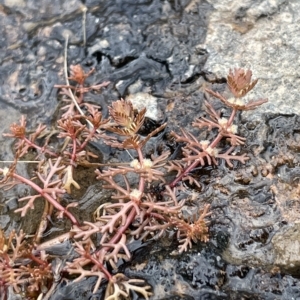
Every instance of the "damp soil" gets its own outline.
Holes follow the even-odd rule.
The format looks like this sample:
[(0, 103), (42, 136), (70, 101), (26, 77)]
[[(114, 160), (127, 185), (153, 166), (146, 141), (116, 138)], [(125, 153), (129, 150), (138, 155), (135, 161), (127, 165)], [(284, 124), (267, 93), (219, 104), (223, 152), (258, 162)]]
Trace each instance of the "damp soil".
[[(212, 7), (204, 1), (121, 0), (117, 1), (69, 1), (67, 6), (58, 1), (42, 0), (37, 2), (33, 0), (14, 1), (0, 0), (0, 94), (1, 120), (0, 133), (7, 131), (10, 123), (17, 121), (22, 113), (27, 116), (29, 126), (33, 127), (41, 122), (51, 126), (55, 120), (60, 99), (54, 84), (63, 84), (63, 59), (65, 39), (69, 36), (68, 65), (80, 63), (87, 70), (93, 67), (97, 70), (88, 80), (91, 84), (108, 80), (112, 83), (99, 94), (91, 93), (87, 95), (86, 101), (100, 105), (105, 116), (111, 101), (141, 93), (156, 103), (156, 117), (149, 117), (140, 134), (146, 133), (167, 120), (168, 126), (162, 134), (152, 139), (146, 149), (146, 156), (169, 149), (174, 157), (180, 157), (180, 148), (170, 136), (170, 132), (185, 128), (203, 139), (209, 138), (212, 133), (195, 131), (191, 125), (194, 119), (204, 115), (205, 88), (211, 87), (215, 90), (224, 91), (226, 80), (207, 73), (204, 68), (208, 54), (202, 45), (205, 39), (208, 19)], [(297, 222), (300, 211), (299, 198), (299, 183), (300, 117), (296, 115), (260, 115), (259, 121), (248, 121), (244, 115), (238, 115), (240, 134), (248, 139), (241, 151), (248, 153), (250, 160), (244, 165), (235, 163), (233, 168), (229, 168), (223, 163), (214, 167), (205, 167), (194, 170), (193, 175), (200, 182), (200, 187), (189, 186), (189, 202), (211, 203), (210, 241), (205, 244), (199, 243), (186, 253), (179, 256), (171, 254), (178, 248), (173, 237), (167, 237), (144, 244), (132, 244), (133, 257), (131, 261), (119, 265), (119, 270), (129, 277), (145, 279), (152, 287), (154, 295), (151, 299), (298, 299), (300, 295), (300, 260), (292, 253), (288, 255), (288, 249), (300, 242), (297, 232)], [(34, 234), (38, 225), (37, 221), (43, 210), (43, 203), (39, 204), (23, 218), (13, 212), (18, 205), (17, 199), (31, 192), (26, 186), (19, 186), (7, 191), (0, 191), (0, 226), (7, 232), (22, 228), (29, 234)], [(95, 179), (93, 168), (79, 169), (77, 175), (81, 188), (63, 200), (66, 204), (75, 201), (80, 204), (73, 212), (82, 220), (91, 221), (93, 211), (108, 200), (109, 196)], [(81, 282), (68, 284), (61, 282), (51, 299), (103, 299), (104, 286), (94, 295), (90, 292), (94, 279), (90, 278)], [(118, 150), (113, 151), (103, 144), (94, 143), (90, 146), (98, 152), (100, 162), (126, 160), (128, 154)], [(12, 159), (13, 142), (0, 136), (0, 156), (2, 161)], [(62, 223), (52, 220), (56, 229), (44, 239), (50, 238), (71, 227), (67, 220)], [(82, 5), (87, 6), (86, 25), (86, 45), (82, 44)], [(19, 166), (18, 171), (24, 175), (33, 173), (33, 167)], [(213, 105), (221, 110), (225, 118), (229, 112), (213, 99)], [(139, 295), (132, 295), (132, 299), (139, 299)], [(300, 253), (298, 247), (293, 253)]]

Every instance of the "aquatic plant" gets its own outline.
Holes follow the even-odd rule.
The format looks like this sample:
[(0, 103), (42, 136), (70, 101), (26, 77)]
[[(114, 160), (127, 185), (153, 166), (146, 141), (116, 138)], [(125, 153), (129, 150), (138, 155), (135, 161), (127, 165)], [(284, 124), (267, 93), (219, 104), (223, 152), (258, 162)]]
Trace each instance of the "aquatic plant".
[[(106, 284), (105, 300), (129, 298), (132, 293), (140, 293), (146, 300), (152, 295), (150, 286), (141, 279), (129, 278), (118, 272), (118, 265), (121, 260), (130, 260), (132, 256), (129, 246), (130, 242), (135, 239), (146, 241), (154, 237), (158, 238), (171, 230), (176, 234), (179, 254), (191, 248), (193, 242), (207, 242), (209, 238), (209, 220), (211, 216), (208, 204), (198, 210), (194, 216), (188, 219), (183, 218), (182, 210), (185, 200), (180, 196), (187, 187), (183, 182), (188, 180), (190, 185), (200, 185), (191, 173), (198, 166), (217, 164), (219, 160), (224, 160), (229, 167), (233, 167), (232, 161), (244, 163), (249, 159), (245, 153), (239, 155), (237, 148), (245, 143), (245, 138), (238, 135), (238, 126), (234, 123), (237, 111), (254, 109), (268, 100), (264, 99), (245, 103), (240, 99), (255, 86), (257, 80), (251, 81), (251, 70), (235, 69), (228, 74), (228, 86), (234, 97), (230, 100), (211, 90), (207, 92), (222, 101), (232, 112), (227, 120), (208, 102), (204, 103), (209, 117), (202, 117), (194, 121), (192, 125), (200, 129), (204, 128), (215, 136), (212, 140), (201, 140), (186, 130), (181, 129), (181, 134), (171, 132), (176, 142), (182, 144), (182, 159), (170, 160), (170, 151), (165, 151), (149, 157), (144, 154), (145, 146), (151, 138), (165, 130), (167, 123), (161, 124), (144, 138), (138, 133), (145, 121), (146, 108), (136, 111), (131, 102), (121, 99), (113, 102), (109, 108), (109, 118), (103, 118), (100, 106), (84, 102), (84, 94), (92, 90), (98, 90), (108, 85), (109, 81), (98, 85), (86, 86), (85, 81), (92, 71), (86, 73), (78, 66), (71, 66), (71, 80), (74, 85), (58, 85), (66, 105), (62, 107), (63, 113), (57, 121), (55, 130), (49, 130), (43, 125), (39, 125), (32, 133), (28, 133), (25, 117), (21, 117), (20, 124), (11, 124), (9, 133), (4, 136), (16, 138), (14, 163), (9, 167), (0, 169), (2, 175), (1, 186), (8, 189), (18, 184), (27, 184), (35, 193), (19, 199), (21, 207), (16, 210), (23, 217), (34, 207), (37, 199), (44, 201), (44, 209), (37, 232), (33, 238), (27, 238), (25, 234), (12, 232), (7, 239), (0, 230), (0, 290), (2, 295), (21, 292), (28, 298), (49, 299), (60, 281), (63, 277), (72, 278), (76, 282), (88, 277), (95, 277), (94, 294), (102, 284)], [(94, 220), (80, 222), (76, 215), (76, 202), (63, 206), (64, 195), (72, 193), (73, 189), (80, 189), (80, 182), (74, 180), (78, 166), (96, 166), (95, 177), (103, 183), (102, 188), (112, 192), (111, 201), (100, 205), (94, 214)], [(93, 162), (98, 156), (88, 149), (90, 141), (101, 141), (114, 148), (130, 152), (131, 160), (126, 162), (101, 164)], [(41, 239), (52, 215), (54, 210), (58, 218), (68, 217), (72, 224), (69, 231), (51, 240), (41, 243)], [(34, 152), (38, 163), (34, 176), (30, 179), (18, 173), (18, 164), (30, 151)], [(55, 260), (47, 254), (53, 245), (59, 245), (67, 240), (72, 244), (72, 250), (67, 259), (60, 258)], [(166, 182), (174, 170), (177, 174), (171, 182)], [(159, 192), (153, 193), (152, 186), (160, 187)]]
[[(234, 153), (237, 146), (244, 144), (246, 139), (237, 135), (238, 131), (238, 125), (234, 123), (237, 112), (240, 111), (252, 110), (268, 101), (267, 99), (260, 99), (255, 101), (251, 100), (246, 103), (242, 98), (254, 87), (258, 80), (251, 81), (252, 75), (251, 70), (238, 69), (230, 70), (227, 80), (228, 86), (234, 97), (227, 99), (220, 94), (209, 89), (206, 89), (207, 92), (222, 101), (224, 105), (232, 110), (229, 118), (222, 117), (220, 112), (217, 112), (209, 102), (205, 101), (206, 112), (210, 118), (203, 117), (194, 121), (192, 125), (197, 128), (205, 128), (209, 131), (217, 128), (217, 134), (211, 141), (207, 140), (199, 140), (189, 132), (181, 129), (182, 135), (179, 135), (174, 132), (172, 133), (178, 142), (182, 142), (186, 144), (183, 148), (183, 154), (185, 157), (180, 161), (173, 161), (168, 171), (175, 170), (178, 172), (178, 176), (169, 186), (174, 187), (179, 181), (189, 179), (191, 182), (198, 183), (188, 174), (199, 165), (203, 166), (206, 165), (217, 164), (218, 159), (224, 159), (229, 167), (233, 167), (232, 160), (236, 160), (244, 163), (249, 159), (246, 154), (238, 155)], [(217, 148), (224, 137), (230, 144), (227, 150)]]

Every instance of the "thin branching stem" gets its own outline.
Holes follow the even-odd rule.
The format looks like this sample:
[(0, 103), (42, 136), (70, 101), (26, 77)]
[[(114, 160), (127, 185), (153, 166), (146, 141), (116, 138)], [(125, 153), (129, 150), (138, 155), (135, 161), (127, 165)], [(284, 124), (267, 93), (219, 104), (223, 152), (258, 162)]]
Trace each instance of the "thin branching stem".
[(19, 181), (26, 184), (31, 187), (43, 197), (52, 205), (58, 210), (64, 213), (71, 221), (74, 225), (79, 225), (79, 224), (76, 218), (66, 209), (60, 204), (51, 196), (40, 187), (32, 181), (15, 173), (13, 173), (12, 176)]

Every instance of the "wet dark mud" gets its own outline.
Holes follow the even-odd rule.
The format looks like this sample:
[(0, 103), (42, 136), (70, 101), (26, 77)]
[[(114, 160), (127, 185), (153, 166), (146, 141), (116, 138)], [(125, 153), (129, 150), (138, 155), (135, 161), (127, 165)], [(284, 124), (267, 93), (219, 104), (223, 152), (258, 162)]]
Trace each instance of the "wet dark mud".
[[(97, 69), (87, 81), (91, 84), (108, 80), (112, 83), (100, 93), (88, 93), (86, 101), (101, 105), (104, 116), (108, 114), (108, 106), (112, 101), (122, 97), (135, 99), (138, 95), (152, 107), (142, 134), (146, 134), (165, 121), (169, 123), (163, 134), (153, 138), (146, 150), (146, 156), (169, 149), (173, 158), (180, 157), (180, 147), (170, 136), (170, 130), (178, 131), (180, 127), (190, 130), (201, 139), (207, 139), (214, 133), (194, 130), (190, 124), (196, 117), (205, 116), (204, 106), (205, 88), (212, 88), (221, 92), (225, 91), (225, 79), (216, 77), (205, 70), (205, 63), (209, 54), (203, 45), (207, 31), (207, 20), (213, 7), (205, 1), (141, 1), (69, 1), (63, 5), (60, 1), (14, 1), (0, 0), (0, 133), (7, 132), (9, 124), (18, 120), (21, 114), (25, 114), (32, 129), (40, 122), (52, 125), (57, 114), (60, 98), (53, 84), (64, 84), (63, 63), (65, 39), (69, 35), (68, 56), (68, 65), (80, 63), (86, 71), (93, 67)], [(166, 237), (143, 244), (133, 244), (133, 261), (120, 263), (119, 270), (129, 277), (143, 278), (152, 286), (154, 295), (151, 299), (271, 299), (298, 299), (300, 295), (300, 249), (300, 241), (297, 221), (300, 213), (299, 196), (299, 165), (300, 117), (296, 115), (266, 114), (251, 122), (243, 115), (238, 115), (239, 133), (248, 140), (242, 149), (251, 159), (244, 165), (237, 163), (230, 169), (223, 163), (215, 167), (205, 167), (194, 170), (193, 176), (199, 180), (200, 187), (189, 186), (189, 202), (211, 203), (210, 241), (206, 244), (194, 245), (193, 249), (181, 255), (174, 254), (177, 245), (174, 237)], [(7, 191), (1, 190), (0, 215), (0, 226), (7, 232), (22, 228), (29, 234), (33, 234), (38, 226), (38, 216), (42, 214), (43, 204), (37, 205), (24, 219), (13, 212), (18, 205), (17, 199), (31, 193), (30, 188), (19, 186)], [(63, 200), (67, 203), (78, 201), (80, 206), (73, 211), (82, 220), (91, 221), (93, 211), (100, 205), (108, 201), (109, 196), (95, 179), (94, 168), (77, 172), (82, 188)], [(103, 299), (105, 284), (96, 294), (92, 294), (93, 278), (76, 283), (61, 282), (51, 299)], [(126, 160), (127, 154), (94, 142), (92, 147), (97, 149), (101, 161), (111, 161)], [(12, 160), (13, 142), (0, 136), (1, 160)], [(71, 227), (66, 220), (62, 225), (54, 220), (54, 229), (43, 240), (58, 235), (63, 229)], [(86, 46), (82, 43), (82, 4), (88, 8), (86, 18)], [(23, 176), (33, 171), (32, 167), (18, 166)], [(223, 106), (215, 100), (210, 99), (220, 110)], [(222, 108), (222, 113), (226, 118), (228, 111)], [(60, 253), (69, 253), (64, 249), (60, 248)], [(138, 295), (132, 295), (132, 299), (140, 299)]]

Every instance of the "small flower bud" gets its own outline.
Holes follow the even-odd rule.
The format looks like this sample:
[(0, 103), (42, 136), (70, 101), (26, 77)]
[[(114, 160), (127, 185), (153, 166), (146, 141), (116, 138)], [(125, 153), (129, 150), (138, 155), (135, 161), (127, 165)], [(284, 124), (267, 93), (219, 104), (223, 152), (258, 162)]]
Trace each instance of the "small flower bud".
[(227, 126), (228, 120), (227, 118), (222, 118), (218, 119), (219, 126), (220, 125), (223, 127)]
[(226, 130), (230, 133), (235, 134), (238, 132), (238, 126), (236, 125), (232, 125)]
[(144, 168), (147, 169), (151, 168), (153, 165), (153, 163), (151, 159), (144, 159), (143, 164)]
[(200, 144), (204, 150), (207, 148), (210, 143), (210, 141), (208, 140), (204, 140), (200, 141)]
[(211, 156), (215, 157), (216, 155), (217, 157), (218, 151), (219, 153), (218, 149), (209, 147), (207, 147), (205, 151)]
[(9, 168), (8, 167), (4, 167), (2, 170), (2, 174), (5, 176), (7, 176), (7, 175), (9, 172)]
[(140, 169), (141, 167), (141, 166), (138, 160), (137, 159), (133, 159), (135, 160), (131, 161), (130, 166), (134, 168), (135, 169)]
[(139, 201), (142, 195), (142, 191), (141, 193), (138, 189), (133, 189), (131, 193), (128, 195), (130, 195), (130, 199), (135, 201)]

